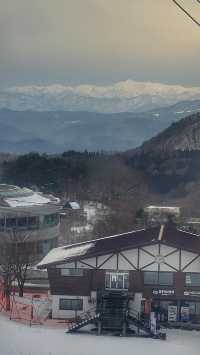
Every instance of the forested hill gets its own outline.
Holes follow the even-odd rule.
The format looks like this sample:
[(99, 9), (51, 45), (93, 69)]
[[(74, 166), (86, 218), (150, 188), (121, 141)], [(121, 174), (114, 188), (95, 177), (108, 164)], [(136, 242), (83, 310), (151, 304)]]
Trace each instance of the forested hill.
[(142, 144), (138, 150), (137, 148), (137, 153), (154, 153), (152, 152), (158, 153), (178, 151), (200, 151), (200, 112), (195, 114), (187, 117), (177, 122), (173, 123), (170, 127), (166, 129), (156, 136)]
[(183, 192), (184, 193), (185, 186), (190, 182), (197, 184), (200, 180), (200, 113), (185, 118), (178, 122), (174, 123), (168, 128), (153, 138), (146, 142), (140, 147), (134, 150), (126, 152), (124, 156), (127, 162), (132, 168), (140, 170), (144, 172), (153, 189), (162, 193), (168, 193), (173, 190), (177, 192), (179, 188), (179, 195)]

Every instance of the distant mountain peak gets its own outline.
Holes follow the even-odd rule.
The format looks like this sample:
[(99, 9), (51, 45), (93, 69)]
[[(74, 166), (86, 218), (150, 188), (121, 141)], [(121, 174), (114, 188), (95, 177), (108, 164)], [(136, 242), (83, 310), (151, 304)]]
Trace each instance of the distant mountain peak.
[(15, 110), (54, 111), (60, 110), (69, 111), (84, 111), (108, 113), (129, 112), (143, 112), (175, 104), (181, 101), (190, 101), (200, 99), (200, 87), (186, 87), (179, 85), (172, 85), (150, 82), (142, 82), (131, 80), (126, 80), (115, 83), (111, 85), (102, 86), (98, 85), (89, 85), (89, 84), (73, 86), (69, 85), (62, 85), (56, 84), (45, 86), (30, 85), (24, 86), (16, 86), (0, 91), (0, 108), (6, 108)]

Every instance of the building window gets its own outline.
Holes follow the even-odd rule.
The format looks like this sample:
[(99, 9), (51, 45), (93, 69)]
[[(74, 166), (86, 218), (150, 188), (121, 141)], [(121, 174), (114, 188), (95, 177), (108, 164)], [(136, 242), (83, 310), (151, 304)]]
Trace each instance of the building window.
[(0, 228), (1, 230), (4, 229), (5, 225), (5, 219), (0, 219)]
[(129, 275), (128, 273), (114, 272), (106, 272), (105, 279), (105, 288), (108, 289), (125, 289), (127, 290), (129, 285), (128, 284), (129, 279)]
[(173, 272), (161, 272), (145, 271), (144, 274), (144, 284), (147, 285), (154, 285), (169, 286), (173, 285)]
[(27, 218), (25, 217), (20, 217), (22, 218), (18, 218), (17, 221), (17, 226), (21, 228), (21, 227), (24, 228), (22, 227), (27, 227)]
[(45, 215), (44, 218), (44, 225), (46, 225), (53, 226), (58, 224), (59, 222), (59, 215), (57, 214), (53, 214), (49, 215)]
[(81, 299), (64, 299), (64, 298), (59, 300), (59, 309), (62, 310), (70, 310), (79, 311), (83, 310), (83, 300)]
[(27, 220), (28, 226), (28, 228), (33, 229), (31, 228), (36, 228), (38, 226), (39, 222), (39, 221), (38, 217), (34, 216), (30, 217), (28, 217), (28, 222)]
[(198, 302), (188, 302), (189, 310), (191, 318), (196, 317), (194, 316), (199, 316), (200, 314), (200, 303)]
[(188, 286), (200, 286), (200, 273), (186, 273), (185, 278), (185, 284)]
[(78, 277), (82, 277), (84, 274), (84, 270), (79, 268), (75, 269), (70, 268), (68, 269), (66, 268), (67, 269), (62, 268), (64, 269), (61, 269), (61, 276), (67, 276)]
[(17, 221), (16, 218), (7, 218), (6, 221), (6, 227), (9, 228), (16, 228), (17, 223), (15, 222)]

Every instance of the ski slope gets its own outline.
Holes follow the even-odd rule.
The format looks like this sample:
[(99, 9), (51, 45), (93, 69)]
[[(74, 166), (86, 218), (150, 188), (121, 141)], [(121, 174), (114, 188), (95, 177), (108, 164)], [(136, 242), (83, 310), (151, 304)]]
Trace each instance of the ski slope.
[(59, 329), (45, 328), (40, 326), (30, 327), (9, 320), (0, 315), (0, 355), (101, 355), (105, 354), (114, 355), (174, 355), (198, 355), (200, 344), (200, 332), (173, 330), (168, 331), (168, 337), (167, 341), (136, 338), (123, 338), (111, 336), (100, 336), (85, 334), (65, 334), (64, 329)]

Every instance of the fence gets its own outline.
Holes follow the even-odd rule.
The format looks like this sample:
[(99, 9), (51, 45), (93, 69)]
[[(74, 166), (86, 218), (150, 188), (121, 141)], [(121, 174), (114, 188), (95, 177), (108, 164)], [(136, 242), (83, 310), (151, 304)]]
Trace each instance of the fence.
[(24, 297), (19, 297), (17, 292), (14, 290), (12, 290), (10, 297), (6, 297), (4, 291), (4, 286), (2, 281), (0, 279), (0, 312), (4, 311), (8, 315), (10, 319), (28, 323), (30, 326), (34, 324), (43, 324), (48, 317), (51, 310), (51, 299), (47, 293), (24, 293)]

